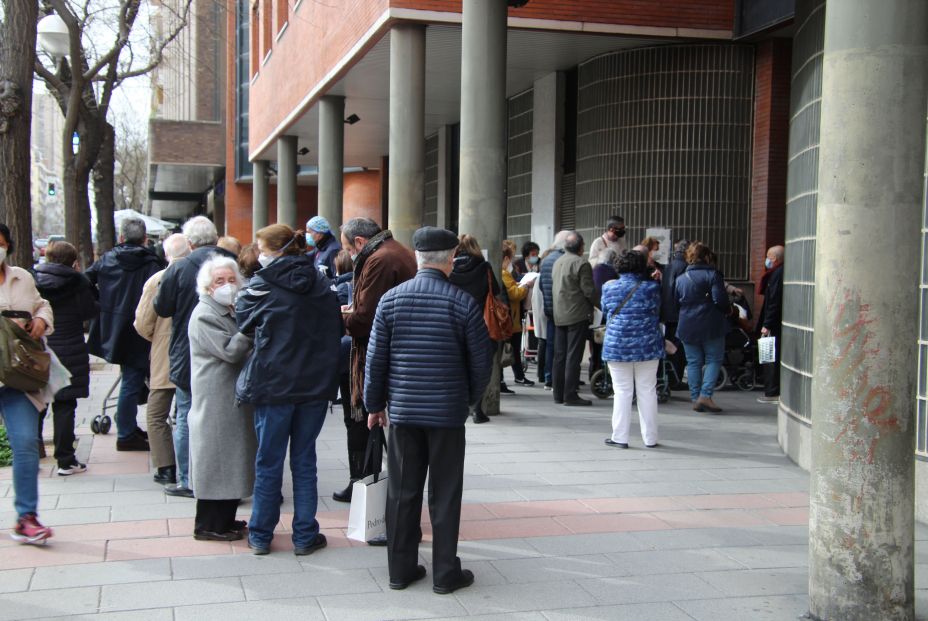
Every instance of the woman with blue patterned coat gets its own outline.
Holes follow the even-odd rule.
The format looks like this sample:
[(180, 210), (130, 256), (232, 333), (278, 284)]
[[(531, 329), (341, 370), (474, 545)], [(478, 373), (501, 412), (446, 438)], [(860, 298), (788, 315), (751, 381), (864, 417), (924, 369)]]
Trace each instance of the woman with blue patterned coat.
[(636, 251), (624, 253), (618, 263), (619, 278), (604, 284), (602, 296), (602, 309), (608, 323), (603, 346), (603, 360), (609, 365), (614, 391), (612, 436), (604, 441), (608, 446), (628, 449), (632, 402), (636, 393), (642, 440), (647, 448), (658, 446), (657, 401), (656, 385), (658, 364), (664, 353), (664, 343), (659, 324), (661, 295), (660, 284), (649, 277), (648, 256)]

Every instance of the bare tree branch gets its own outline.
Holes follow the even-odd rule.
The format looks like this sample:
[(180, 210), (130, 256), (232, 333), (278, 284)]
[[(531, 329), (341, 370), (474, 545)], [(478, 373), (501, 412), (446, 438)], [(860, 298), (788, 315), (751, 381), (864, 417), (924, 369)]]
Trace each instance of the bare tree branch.
[(130, 70), (119, 74), (116, 84), (117, 85), (128, 79), (146, 74), (150, 72), (162, 62), (165, 48), (176, 39), (188, 24), (190, 10), (193, 0), (186, 0), (181, 13), (171, 12), (179, 19), (167, 37), (158, 43), (148, 64), (136, 70)]
[(86, 71), (83, 76), (84, 80), (92, 80), (106, 66), (114, 59), (118, 59), (119, 54), (128, 41), (129, 37), (129, 33), (138, 14), (141, 0), (124, 0), (120, 7), (118, 22), (118, 31), (117, 38), (113, 46), (97, 60), (97, 62)]

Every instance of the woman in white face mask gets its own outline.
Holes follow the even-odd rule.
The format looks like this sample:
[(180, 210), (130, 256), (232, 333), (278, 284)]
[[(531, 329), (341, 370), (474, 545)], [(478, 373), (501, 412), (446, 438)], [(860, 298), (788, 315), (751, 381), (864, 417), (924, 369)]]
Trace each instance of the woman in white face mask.
[(215, 256), (202, 265), (197, 278), (200, 301), (193, 311), (188, 324), (191, 358), (192, 405), (188, 416), (190, 451), (191, 488), (195, 490), (197, 501), (194, 535), (195, 539), (228, 541), (242, 539), (246, 523), (234, 520), (239, 499), (252, 495), (256, 442), (251, 406), (236, 404), (234, 385), (246, 358), (252, 349), (252, 340), (238, 331), (234, 315), (234, 305), (241, 278), (236, 262), (230, 258)]

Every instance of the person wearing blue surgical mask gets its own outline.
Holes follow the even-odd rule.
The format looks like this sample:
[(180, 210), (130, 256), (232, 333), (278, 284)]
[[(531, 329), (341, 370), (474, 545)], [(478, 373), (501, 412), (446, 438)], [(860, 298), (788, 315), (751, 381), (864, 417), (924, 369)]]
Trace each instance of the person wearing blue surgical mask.
[(340, 249), (340, 245), (331, 232), (330, 224), (324, 216), (315, 216), (306, 222), (305, 239), (308, 253), (312, 258), (316, 269), (333, 279), (336, 273), (335, 264), (335, 259)]
[(518, 282), (527, 272), (539, 272), (540, 262), (539, 258), (540, 250), (539, 245), (531, 241), (526, 241), (521, 248), (521, 257), (512, 261), (513, 272), (513, 276)]

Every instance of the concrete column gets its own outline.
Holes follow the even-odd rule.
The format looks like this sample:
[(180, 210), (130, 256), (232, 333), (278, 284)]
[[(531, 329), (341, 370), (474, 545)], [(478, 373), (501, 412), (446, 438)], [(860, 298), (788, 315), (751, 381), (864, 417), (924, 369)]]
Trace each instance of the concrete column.
[(556, 233), (557, 220), (560, 204), (564, 151), (564, 121), (565, 75), (556, 71), (535, 81), (533, 91), (532, 177), (532, 202), (531, 229), (532, 239), (544, 249), (550, 246)]
[[(889, 0), (878, 4), (863, 0), (828, 2), (825, 19), (817, 228), (812, 399), (812, 468), (810, 506), (810, 611), (812, 618), (849, 621), (914, 619), (914, 498), (913, 467), (916, 360), (918, 270), (898, 270), (899, 262), (919, 256), (928, 84), (928, 4), (921, 0)], [(876, 225), (882, 239), (893, 240), (887, 248), (861, 255), (858, 250), (872, 247)]]
[(336, 96), (326, 96), (321, 98), (319, 106), (318, 188), (318, 213), (327, 219), (334, 232), (342, 225), (343, 213), (344, 132), (344, 116), (345, 104), (344, 97)]
[[(463, 7), (461, 90), (459, 219), (459, 232), (474, 235), (485, 252), (495, 272), (499, 275), (501, 267), (501, 246), (506, 216), (507, 149), (506, 55), (507, 33), (507, 4), (498, 0), (464, 0)], [(499, 368), (497, 355), (484, 408), (489, 415), (499, 412)]]
[(390, 115), (388, 193), (388, 226), (396, 239), (407, 246), (411, 246), (412, 234), (420, 227), (424, 201), (425, 140), (424, 131), (425, 85), (425, 27), (418, 24), (403, 24), (392, 27), (390, 37)]
[(263, 160), (257, 160), (253, 162), (253, 182), (252, 193), (253, 197), (252, 214), (253, 229), (252, 236), (259, 230), (268, 225), (268, 172), (267, 161)]
[(283, 136), (278, 140), (277, 181), (277, 223), (282, 223), (297, 228), (297, 199), (296, 195), (297, 187), (297, 144), (298, 140), (296, 136)]
[(450, 126), (442, 126), (438, 132), (438, 161), (437, 166), (438, 170), (437, 207), (437, 227), (448, 228), (451, 221), (451, 203), (449, 171)]

